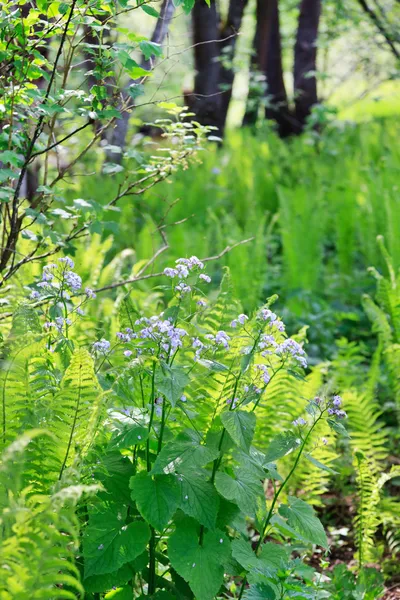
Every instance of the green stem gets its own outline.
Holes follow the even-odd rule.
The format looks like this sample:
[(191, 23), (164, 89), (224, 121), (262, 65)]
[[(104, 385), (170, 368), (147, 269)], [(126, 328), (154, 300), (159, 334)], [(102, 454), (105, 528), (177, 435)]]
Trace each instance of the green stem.
[(155, 530), (151, 526), (151, 535), (149, 547), (149, 574), (148, 593), (148, 597), (154, 594), (156, 590), (156, 573), (155, 575), (156, 568), (156, 553), (155, 555), (156, 543)]
[[(280, 495), (290, 479), (297, 467), (305, 447), (310, 436), (315, 427), (322, 417), (323, 413), (321, 412), (320, 416), (317, 418), (308, 432), (301, 445), (295, 461), (289, 473), (275, 494), (269, 511), (266, 518), (261, 531), (260, 536), (255, 549), (255, 553), (256, 555), (262, 543), (264, 538), (265, 532), (271, 520), (276, 503)], [(238, 600), (241, 600), (245, 587), (247, 581), (247, 577), (244, 577), (239, 595)]]
[(150, 454), (150, 435), (154, 416), (155, 408), (155, 375), (156, 367), (155, 363), (152, 371), (151, 392), (151, 409), (149, 425), (148, 430), (148, 436), (146, 444), (146, 452), (147, 470), (149, 473), (151, 469)]

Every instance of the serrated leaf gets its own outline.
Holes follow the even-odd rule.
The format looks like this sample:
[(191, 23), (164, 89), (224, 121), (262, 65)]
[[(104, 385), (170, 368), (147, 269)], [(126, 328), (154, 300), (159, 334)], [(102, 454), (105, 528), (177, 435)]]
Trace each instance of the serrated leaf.
[(262, 575), (268, 577), (273, 577), (278, 570), (287, 568), (288, 560), (287, 553), (282, 545), (269, 542), (263, 545), (259, 557), (255, 554), (249, 542), (242, 539), (237, 539), (232, 542), (232, 555), (242, 566), (245, 570), (255, 575)]
[(243, 469), (236, 469), (236, 479), (234, 479), (227, 474), (222, 472), (217, 472), (215, 479), (215, 486), (217, 490), (224, 498), (237, 504), (246, 516), (255, 516), (258, 506), (258, 502), (264, 498), (264, 491), (260, 480), (254, 477), (254, 473), (250, 473)]
[(280, 458), (284, 457), (286, 455), (291, 451), (299, 446), (298, 436), (297, 436), (292, 432), (288, 431), (279, 434), (272, 440), (266, 451), (265, 456), (265, 463), (270, 463), (275, 461)]
[(207, 528), (211, 530), (215, 528), (216, 520), (220, 502), (218, 494), (213, 486), (206, 478), (205, 474), (201, 475), (194, 473), (186, 473), (177, 477), (181, 487), (181, 499), (179, 507), (184, 513), (193, 518)]
[(270, 585), (263, 583), (255, 584), (250, 585), (248, 589), (245, 592), (244, 596), (244, 600), (276, 600), (277, 596), (274, 590)]
[(324, 548), (328, 548), (328, 541), (324, 529), (313, 508), (301, 499), (289, 496), (288, 501), (288, 505), (281, 505), (279, 509), (280, 514), (287, 519), (288, 523), (295, 531), (300, 533), (303, 538), (311, 543), (316, 544)]
[(180, 499), (180, 491), (176, 477), (172, 475), (151, 475), (145, 472), (141, 472), (130, 479), (131, 496), (136, 502), (137, 507), (140, 513), (146, 521), (156, 529), (160, 531), (164, 529), (174, 514), (178, 506)]
[(105, 592), (109, 590), (114, 586), (118, 587), (124, 585), (133, 577), (134, 573), (133, 569), (131, 568), (129, 564), (125, 564), (117, 571), (101, 575), (93, 575), (85, 579), (84, 587), (87, 593)]
[(101, 575), (116, 571), (126, 563), (132, 561), (144, 551), (150, 536), (150, 530), (147, 524), (141, 521), (132, 522), (125, 526), (126, 509), (115, 506), (103, 505), (94, 509), (89, 518), (89, 523), (85, 531), (83, 542), (83, 553), (85, 561), (85, 578), (94, 575)]
[(175, 439), (168, 443), (163, 447), (156, 460), (152, 469), (152, 474), (156, 474), (177, 472), (181, 473), (188, 469), (192, 470), (197, 467), (201, 468), (217, 458), (219, 454), (218, 450), (214, 448), (200, 444), (199, 437), (192, 437), (184, 433), (180, 433)]
[(202, 545), (199, 544), (199, 529), (193, 519), (185, 519), (177, 525), (175, 532), (171, 535), (168, 545), (168, 554), (170, 558), (171, 564), (178, 574), (188, 582), (196, 600), (213, 600), (223, 583), (224, 573), (223, 563), (230, 557), (230, 545), (228, 539), (222, 531), (209, 531), (204, 534)]
[(234, 410), (232, 411), (226, 411), (221, 414), (221, 420), (224, 426), (235, 443), (242, 449), (248, 451), (250, 447), (254, 434), (256, 423), (256, 417), (254, 412), (248, 412), (240, 410)]
[(159, 57), (162, 56), (162, 49), (160, 45), (156, 43), (149, 41), (141, 41), (139, 44), (140, 49), (142, 52), (144, 56), (146, 61), (148, 60), (153, 56)]
[(185, 371), (182, 367), (176, 366), (169, 367), (169, 365), (163, 364), (159, 370), (156, 373), (155, 381), (157, 390), (166, 397), (173, 407), (175, 406), (177, 401), (182, 395), (185, 387), (189, 383), (189, 378)]

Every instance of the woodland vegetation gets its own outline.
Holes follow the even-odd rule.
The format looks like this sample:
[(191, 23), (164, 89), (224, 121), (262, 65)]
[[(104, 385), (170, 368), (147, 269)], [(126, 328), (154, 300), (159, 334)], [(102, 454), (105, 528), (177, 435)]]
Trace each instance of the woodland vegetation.
[(400, 2), (392, 0), (2, 0), (0, 12), (0, 600), (217, 600), (367, 600), (400, 598), (400, 431), (400, 124)]

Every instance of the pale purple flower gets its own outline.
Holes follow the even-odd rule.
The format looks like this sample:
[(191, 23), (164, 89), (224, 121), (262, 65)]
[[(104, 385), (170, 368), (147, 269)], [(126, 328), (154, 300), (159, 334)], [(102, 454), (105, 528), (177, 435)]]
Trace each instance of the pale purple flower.
[(86, 286), (85, 291), (87, 297), (92, 299), (96, 298), (96, 294), (91, 288), (87, 287)]
[(185, 395), (183, 394), (180, 398), (180, 399), (184, 404), (187, 400), (187, 399)]
[(222, 345), (225, 349), (229, 349), (229, 345), (230, 337), (223, 331), (218, 331), (216, 335), (215, 336), (215, 343), (218, 345)]
[(238, 319), (237, 319), (240, 324), (244, 325), (247, 320), (248, 320), (248, 316), (242, 313), (238, 317)]
[(304, 418), (300, 417), (299, 418), (293, 421), (293, 425), (298, 426), (302, 426), (306, 424), (306, 420)]
[(173, 278), (176, 277), (178, 275), (178, 271), (176, 269), (170, 268), (165, 268), (163, 272), (165, 276)]
[(110, 342), (102, 338), (101, 340), (94, 343), (93, 346), (93, 350), (103, 353), (105, 353), (109, 350), (111, 346)]
[(210, 283), (211, 282), (211, 278), (207, 275), (205, 274), (201, 274), (199, 275), (199, 279), (200, 279), (206, 282), (206, 283)]
[(64, 263), (71, 269), (74, 268), (74, 261), (69, 257), (62, 257), (58, 259), (59, 262)]
[(203, 307), (207, 306), (207, 304), (205, 300), (201, 299), (199, 300), (198, 300), (196, 304), (199, 306)]
[(32, 299), (32, 300), (40, 298), (40, 293), (38, 291), (34, 290), (33, 290), (30, 295), (30, 299)]
[(129, 358), (132, 354), (132, 351), (128, 350), (125, 350), (123, 353), (125, 357)]
[(335, 395), (333, 398), (332, 402), (333, 406), (338, 407), (340, 407), (342, 403), (342, 400), (340, 396), (339, 395)]
[(65, 281), (70, 288), (75, 291), (79, 290), (80, 289), (82, 285), (82, 281), (81, 277), (72, 271), (66, 271), (65, 276)]

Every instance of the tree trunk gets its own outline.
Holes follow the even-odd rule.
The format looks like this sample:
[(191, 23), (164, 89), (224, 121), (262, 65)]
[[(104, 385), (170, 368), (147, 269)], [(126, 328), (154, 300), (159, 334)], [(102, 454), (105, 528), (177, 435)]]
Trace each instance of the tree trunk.
[(317, 39), (319, 22), (321, 9), (321, 0), (301, 0), (297, 36), (294, 51), (294, 81), (295, 103), (295, 114), (301, 130), (303, 129), (314, 105), (318, 103), (316, 75)]
[(221, 134), (223, 136), (225, 128), (228, 111), (232, 95), (232, 91), (235, 74), (233, 64), (238, 32), (239, 32), (247, 0), (230, 0), (229, 8), (226, 22), (221, 31), (221, 42), (219, 45), (219, 50), (221, 59), (220, 66), (219, 83), (220, 99), (219, 122), (218, 126)]
[(297, 131), (296, 122), (290, 112), (284, 81), (283, 73), (281, 39), (278, 0), (257, 0), (256, 18), (257, 20), (254, 40), (253, 71), (265, 77), (264, 89), (257, 89), (252, 93), (250, 89), (243, 125), (254, 125), (257, 120), (260, 102), (263, 96), (266, 102), (265, 117), (275, 121), (278, 127), (278, 132), (281, 137), (285, 137)]
[[(144, 83), (146, 77), (139, 80), (130, 79), (125, 88), (121, 93), (121, 118), (117, 119), (115, 127), (112, 131), (110, 137), (110, 144), (119, 147), (123, 151), (126, 145), (126, 140), (131, 112), (134, 106), (134, 99), (125, 91), (132, 85)], [(172, 0), (164, 0), (160, 11), (160, 15), (157, 22), (151, 38), (151, 42), (162, 45), (167, 35), (172, 18), (175, 10), (175, 6)], [(112, 153), (110, 152), (105, 154), (108, 161), (117, 162), (121, 162), (122, 157), (122, 153)], [(144, 69), (150, 71), (152, 66), (152, 61), (143, 59), (140, 66)]]
[(195, 72), (194, 89), (189, 98), (190, 109), (196, 113), (197, 120), (203, 125), (219, 127), (220, 123), (219, 113), (221, 104), (219, 85), (220, 69), (220, 52), (218, 43), (220, 39), (219, 24), (219, 18), (216, 8), (215, 0), (211, 0), (210, 8), (204, 0), (196, 0), (192, 13)]

